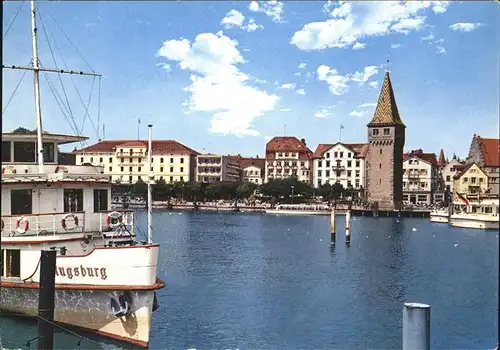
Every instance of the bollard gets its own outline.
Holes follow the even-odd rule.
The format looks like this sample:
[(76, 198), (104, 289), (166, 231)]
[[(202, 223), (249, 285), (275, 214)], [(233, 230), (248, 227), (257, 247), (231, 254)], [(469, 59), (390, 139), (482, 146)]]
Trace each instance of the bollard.
[(345, 231), (346, 237), (346, 244), (350, 244), (350, 234), (351, 216), (351, 210), (347, 210), (345, 217), (345, 225), (346, 233)]
[(402, 350), (430, 350), (430, 306), (426, 304), (416, 303), (405, 303), (403, 311), (403, 337)]
[(335, 209), (333, 208), (331, 212), (330, 222), (331, 234), (331, 245), (335, 245), (336, 234), (335, 217)]

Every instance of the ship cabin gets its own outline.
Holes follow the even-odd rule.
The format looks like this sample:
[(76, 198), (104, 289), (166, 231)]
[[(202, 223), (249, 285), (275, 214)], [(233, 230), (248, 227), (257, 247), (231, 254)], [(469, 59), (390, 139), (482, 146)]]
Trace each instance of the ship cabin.
[(2, 237), (13, 237), (20, 238), (37, 236), (60, 235), (68, 233), (95, 233), (111, 231), (116, 219), (133, 229), (133, 213), (129, 211), (121, 212), (121, 216), (110, 218), (111, 206), (111, 184), (109, 175), (105, 175), (102, 167), (87, 165), (71, 165), (71, 154), (59, 153), (59, 145), (86, 141), (87, 137), (49, 133), (43, 132), (44, 167), (40, 173), (37, 159), (37, 133), (22, 128), (10, 133), (2, 133), (1, 229)]

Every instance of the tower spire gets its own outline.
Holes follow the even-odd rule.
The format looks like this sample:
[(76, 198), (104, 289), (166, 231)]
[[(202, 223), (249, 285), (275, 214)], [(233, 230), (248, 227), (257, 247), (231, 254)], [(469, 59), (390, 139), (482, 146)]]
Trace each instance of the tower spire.
[(385, 76), (378, 101), (372, 121), (367, 126), (379, 126), (404, 125), (400, 117), (399, 112), (397, 107), (389, 71), (386, 71)]

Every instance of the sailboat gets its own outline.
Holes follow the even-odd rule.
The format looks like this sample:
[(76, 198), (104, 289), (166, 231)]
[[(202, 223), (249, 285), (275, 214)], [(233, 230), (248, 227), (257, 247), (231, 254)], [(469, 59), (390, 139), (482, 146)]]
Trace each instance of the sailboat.
[[(158, 307), (155, 291), (164, 287), (165, 283), (156, 277), (159, 249), (159, 244), (153, 242), (152, 234), (151, 188), (152, 176), (150, 172), (148, 184), (148, 232), (146, 242), (136, 239), (133, 211), (111, 210), (111, 180), (99, 167), (67, 165), (58, 163), (58, 146), (87, 139), (79, 136), (43, 132), (40, 102), (39, 71), (75, 74), (94, 74), (39, 67), (37, 47), (36, 13), (35, 2), (31, 0), (31, 20), (33, 47), (33, 61), (30, 67), (3, 66), (3, 68), (32, 70), (34, 75), (35, 105), (37, 132), (22, 132), (2, 133), (1, 241), (0, 248), (0, 310), (5, 313), (12, 313), (33, 317), (37, 316), (40, 275), (40, 258), (42, 250), (55, 250), (57, 254), (56, 265), (54, 322), (84, 330), (142, 347), (148, 347), (152, 315)], [(149, 124), (148, 163), (151, 164), (152, 144), (152, 126)]]

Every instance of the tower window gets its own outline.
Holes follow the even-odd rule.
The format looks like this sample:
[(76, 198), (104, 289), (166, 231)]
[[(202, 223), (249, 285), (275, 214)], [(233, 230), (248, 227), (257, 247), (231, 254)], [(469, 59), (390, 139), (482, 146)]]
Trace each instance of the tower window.
[(381, 169), (382, 164), (380, 162), (379, 165), (379, 169)]
[(372, 131), (372, 135), (379, 135), (379, 130), (377, 129), (373, 129)]
[(382, 154), (382, 149), (381, 150), (380, 148), (379, 153)]
[(388, 128), (384, 128), (383, 130), (383, 134), (386, 135), (390, 135), (390, 129)]
[(379, 179), (379, 186), (381, 183), (381, 179)]

